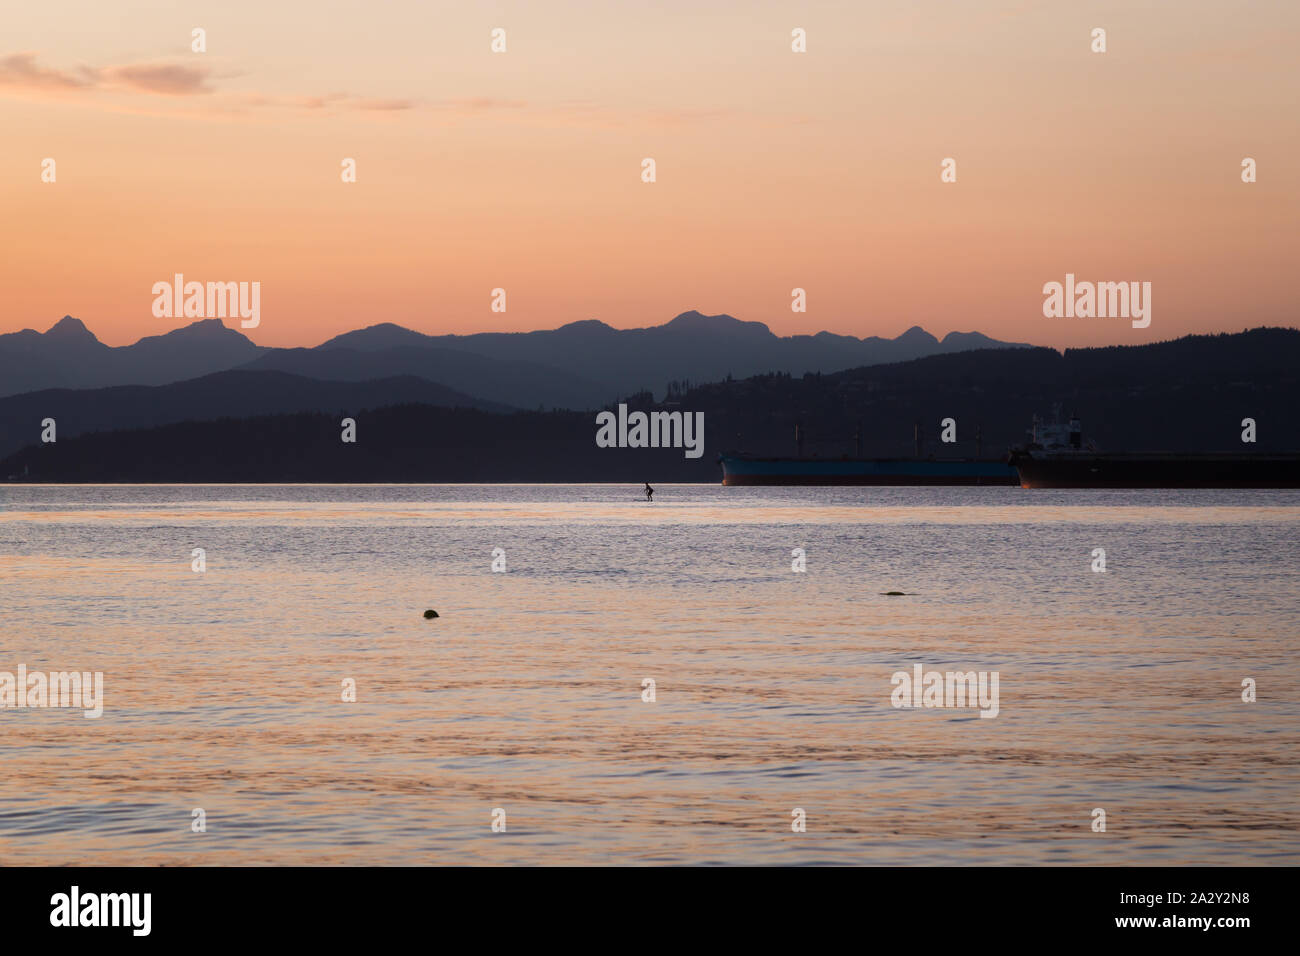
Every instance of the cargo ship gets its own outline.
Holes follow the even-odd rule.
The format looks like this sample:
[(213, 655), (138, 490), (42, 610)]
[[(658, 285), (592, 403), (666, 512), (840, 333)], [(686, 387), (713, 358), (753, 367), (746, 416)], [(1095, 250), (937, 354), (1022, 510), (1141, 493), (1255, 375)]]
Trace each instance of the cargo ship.
[(798, 458), (765, 458), (740, 455), (724, 455), (719, 457), (723, 472), (723, 486), (757, 485), (1011, 485), (1021, 484), (1017, 470), (1004, 459), (867, 459), (846, 457), (838, 459)]
[(1018, 472), (1005, 458), (989, 459), (981, 457), (982, 441), (976, 438), (976, 457), (922, 457), (920, 428), (917, 424), (914, 433), (916, 456), (911, 458), (866, 458), (861, 455), (861, 428), (856, 436), (858, 455), (834, 458), (804, 457), (802, 453), (801, 429), (796, 428), (796, 445), (800, 453), (795, 457), (763, 457), (737, 453), (719, 455), (725, 486), (765, 485), (782, 486), (993, 485), (1015, 486), (1020, 483)]
[(739, 453), (719, 455), (724, 485), (810, 486), (893, 485), (1016, 485), (1025, 488), (1300, 488), (1300, 453), (1242, 453), (1102, 452), (1091, 442), (1084, 442), (1082, 425), (1077, 416), (1062, 424), (1058, 405), (1053, 422), (1043, 422), (1034, 415), (1026, 444), (1013, 448), (1003, 460), (974, 457), (922, 457), (918, 425), (915, 458), (805, 457), (801, 452), (795, 457), (763, 457)]
[(1300, 488), (1300, 454), (1238, 453), (1102, 452), (1083, 440), (1082, 423), (1074, 416), (1067, 424), (1039, 422), (1035, 416), (1027, 444), (1012, 450), (1007, 460), (1016, 468), (1022, 488)]

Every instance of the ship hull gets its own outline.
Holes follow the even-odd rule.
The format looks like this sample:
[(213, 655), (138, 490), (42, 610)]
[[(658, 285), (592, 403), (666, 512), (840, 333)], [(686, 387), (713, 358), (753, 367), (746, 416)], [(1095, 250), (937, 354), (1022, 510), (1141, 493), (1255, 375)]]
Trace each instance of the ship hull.
[(923, 485), (1016, 485), (1020, 483), (1016, 469), (1004, 461), (967, 459), (938, 460), (930, 459), (788, 459), (732, 457), (724, 456), (721, 460), (724, 486), (900, 486)]
[(1023, 488), (1300, 488), (1300, 455), (1254, 456), (1208, 455), (1075, 455), (1035, 457), (1022, 455), (1014, 458)]

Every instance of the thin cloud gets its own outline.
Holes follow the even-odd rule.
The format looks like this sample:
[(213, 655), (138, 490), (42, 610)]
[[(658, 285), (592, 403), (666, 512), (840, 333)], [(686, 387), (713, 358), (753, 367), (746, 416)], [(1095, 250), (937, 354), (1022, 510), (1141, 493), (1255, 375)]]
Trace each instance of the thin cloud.
[(335, 93), (322, 96), (296, 96), (287, 98), (283, 104), (277, 104), (269, 98), (262, 98), (265, 102), (258, 105), (285, 105), (306, 110), (321, 110), (348, 98), (343, 94)]
[(206, 68), (164, 63), (144, 63), (106, 68), (101, 74), (111, 83), (120, 84), (137, 91), (170, 96), (182, 96), (208, 94), (214, 91), (208, 84), (210, 73)]
[[(631, 126), (670, 127), (716, 123), (736, 115), (730, 108), (629, 109), (591, 102), (570, 102), (547, 104), (487, 96), (435, 99), (396, 97), (370, 97), (341, 92), (318, 95), (269, 94), (255, 90), (219, 90), (214, 84), (238, 73), (215, 73), (207, 67), (162, 61), (121, 64), (98, 68), (55, 69), (39, 65), (36, 53), (20, 52), (0, 57), (0, 89), (23, 97), (109, 95), (104, 107), (113, 111), (229, 120), (270, 110), (296, 112), (306, 116), (334, 117), (343, 112), (398, 115), (417, 111), (438, 114), (452, 121), (498, 117), (508, 123), (547, 127), (624, 128)], [(155, 107), (168, 100), (176, 101), (161, 111)], [(123, 99), (123, 94), (138, 94), (133, 100)]]
[(40, 67), (36, 62), (36, 54), (29, 52), (19, 52), (0, 58), (0, 86), (40, 92), (64, 92), (86, 89), (95, 86), (95, 71), (81, 67), (76, 73)]
[(403, 99), (365, 99), (356, 101), (353, 105), (357, 109), (371, 111), (397, 111), (413, 109), (415, 105), (414, 101)]
[(163, 62), (150, 62), (119, 65), (100, 69), (84, 66), (69, 70), (41, 66), (37, 61), (37, 53), (19, 52), (0, 57), (0, 86), (21, 94), (76, 93), (121, 90), (171, 96), (205, 95), (214, 91), (209, 84), (210, 72), (207, 68)]
[(455, 100), (447, 100), (432, 104), (434, 108), (449, 109), (471, 112), (476, 112), (509, 109), (520, 109), (529, 106), (526, 101), (484, 97), (474, 97)]

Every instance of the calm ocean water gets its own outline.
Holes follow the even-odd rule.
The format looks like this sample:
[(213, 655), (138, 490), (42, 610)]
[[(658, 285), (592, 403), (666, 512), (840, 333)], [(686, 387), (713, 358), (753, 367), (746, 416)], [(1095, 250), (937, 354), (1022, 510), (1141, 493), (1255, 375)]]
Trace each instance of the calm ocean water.
[[(650, 505), (630, 486), (7, 486), (0, 486), (0, 669), (103, 671), (105, 714), (90, 721), (78, 710), (0, 709), (0, 860), (8, 864), (438, 863), (1123, 864), (1300, 863), (1300, 614), (1300, 492), (1093, 492), (998, 489), (761, 489), (663, 485)], [(890, 675), (918, 663), (929, 669), (998, 671), (1001, 709), (993, 720), (972, 709), (894, 709)], [(806, 549), (807, 573), (791, 572), (792, 549)], [(1093, 548), (1105, 548), (1107, 573), (1091, 572)], [(1245, 677), (1258, 681), (1258, 702), (1241, 701)], [(807, 833), (791, 832), (794, 807), (807, 812)], [(1106, 809), (1107, 832), (1091, 831), (1093, 808)], [(191, 832), (192, 809), (205, 809), (207, 832)], [(505, 549), (507, 572), (491, 572), (494, 548)], [(506, 811), (506, 833), (491, 832), (493, 809)], [(206, 572), (191, 570), (193, 548), (206, 550)], [(356, 680), (356, 703), (340, 700), (345, 678)], [(641, 701), (645, 677), (656, 680), (656, 701)]]

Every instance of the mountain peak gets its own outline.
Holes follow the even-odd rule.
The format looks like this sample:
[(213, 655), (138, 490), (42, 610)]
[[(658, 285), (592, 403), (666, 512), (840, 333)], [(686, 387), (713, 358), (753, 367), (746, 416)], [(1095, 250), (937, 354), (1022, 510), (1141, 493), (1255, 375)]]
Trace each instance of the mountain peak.
[(54, 340), (65, 343), (74, 343), (81, 342), (98, 344), (98, 340), (80, 319), (66, 315), (44, 334)]
[(602, 320), (594, 319), (577, 320), (570, 322), (558, 327), (555, 331), (569, 331), (569, 332), (586, 330), (595, 331), (617, 331)]
[(915, 343), (924, 342), (928, 344), (938, 344), (938, 339), (918, 325), (914, 325), (896, 338), (894, 342), (911, 342)]
[(706, 315), (696, 310), (689, 310), (678, 315), (669, 321), (666, 325), (693, 326), (700, 326), (704, 325), (717, 326), (732, 324), (738, 324), (739, 320), (727, 314)]
[(771, 335), (770, 329), (762, 322), (740, 320), (728, 314), (707, 315), (695, 310), (681, 313), (659, 328), (677, 331), (699, 331), (717, 333), (745, 332), (764, 335)]
[(210, 337), (236, 331), (227, 327), (220, 318), (209, 318), (199, 320), (175, 330), (173, 334), (184, 334), (188, 336), (203, 337)]
[(361, 351), (369, 352), (415, 345), (428, 345), (430, 336), (411, 330), (392, 322), (384, 322), (343, 333), (328, 340), (318, 347), (327, 348), (349, 348)]
[(208, 318), (199, 320), (164, 333), (143, 337), (136, 342), (135, 346), (151, 350), (162, 349), (224, 349), (230, 347), (256, 349), (255, 345), (243, 334), (236, 329), (225, 325), (220, 318)]

